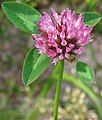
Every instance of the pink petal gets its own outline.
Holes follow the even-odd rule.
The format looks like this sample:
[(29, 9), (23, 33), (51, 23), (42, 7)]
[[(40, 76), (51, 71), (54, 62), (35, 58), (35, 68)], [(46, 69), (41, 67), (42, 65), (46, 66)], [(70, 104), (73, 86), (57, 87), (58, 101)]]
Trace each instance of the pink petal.
[(72, 50), (73, 49), (75, 45), (70, 43), (69, 46)]
[(64, 58), (63, 54), (60, 54), (59, 56), (59, 60), (63, 60)]
[(66, 48), (66, 52), (70, 52), (71, 50), (71, 48), (67, 47)]
[(57, 47), (57, 49), (56, 47), (57, 53), (62, 53), (62, 49), (61, 49)]
[(69, 59), (70, 55), (67, 53), (65, 53), (65, 58)]
[(61, 44), (62, 46), (66, 46), (67, 44), (66, 40), (62, 40)]

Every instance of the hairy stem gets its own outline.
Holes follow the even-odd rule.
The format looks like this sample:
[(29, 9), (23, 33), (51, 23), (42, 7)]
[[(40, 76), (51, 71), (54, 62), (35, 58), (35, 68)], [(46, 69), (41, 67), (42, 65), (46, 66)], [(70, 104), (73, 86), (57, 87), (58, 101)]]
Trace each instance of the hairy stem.
[(59, 103), (60, 93), (62, 81), (63, 74), (64, 64), (64, 60), (58, 62), (60, 63), (58, 74), (58, 78), (56, 90), (55, 96), (54, 107), (54, 120), (57, 120), (58, 118), (58, 107)]

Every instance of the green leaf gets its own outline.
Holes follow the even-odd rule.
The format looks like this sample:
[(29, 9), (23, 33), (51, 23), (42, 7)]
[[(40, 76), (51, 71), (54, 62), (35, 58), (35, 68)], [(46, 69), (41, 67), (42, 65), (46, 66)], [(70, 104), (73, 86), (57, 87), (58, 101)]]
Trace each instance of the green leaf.
[(82, 82), (89, 83), (94, 81), (94, 72), (92, 68), (91, 69), (90, 65), (87, 64), (79, 61), (80, 62), (77, 62), (76, 66), (77, 74), (79, 78)]
[(24, 85), (28, 85), (37, 79), (45, 70), (48, 66), (50, 62), (50, 58), (45, 54), (40, 54), (42, 55), (38, 54), (38, 50), (35, 48), (33, 48), (27, 55), (26, 57), (23, 65), (22, 78)]
[(83, 13), (84, 19), (84, 23), (90, 26), (95, 26), (101, 19), (101, 15), (97, 13), (93, 12), (85, 12)]
[(27, 5), (22, 3), (8, 2), (4, 2), (2, 5), (2, 7), (6, 15), (9, 19), (13, 23), (19, 28), (24, 31), (31, 33), (40, 33), (38, 32), (39, 26), (38, 28), (37, 22), (39, 21), (40, 17), (40, 13), (36, 10), (30, 6)]

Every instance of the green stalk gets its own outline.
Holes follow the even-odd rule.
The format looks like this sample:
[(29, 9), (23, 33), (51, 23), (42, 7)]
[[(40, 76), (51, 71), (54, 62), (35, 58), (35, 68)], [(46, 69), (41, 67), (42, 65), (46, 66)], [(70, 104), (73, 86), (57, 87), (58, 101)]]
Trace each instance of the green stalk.
[(64, 60), (58, 62), (60, 63), (58, 74), (58, 78), (56, 90), (54, 104), (54, 120), (57, 120), (58, 118), (58, 107), (59, 103), (60, 93), (62, 81), (63, 74), (64, 64)]

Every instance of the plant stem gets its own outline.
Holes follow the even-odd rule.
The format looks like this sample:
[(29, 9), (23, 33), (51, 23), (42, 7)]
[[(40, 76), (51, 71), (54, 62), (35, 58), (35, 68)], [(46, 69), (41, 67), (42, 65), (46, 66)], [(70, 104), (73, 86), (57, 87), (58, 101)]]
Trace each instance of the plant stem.
[(56, 90), (55, 96), (54, 107), (54, 120), (57, 120), (58, 118), (58, 107), (59, 103), (60, 93), (62, 81), (63, 74), (64, 64), (64, 60), (58, 62), (60, 63), (58, 75), (58, 80)]

